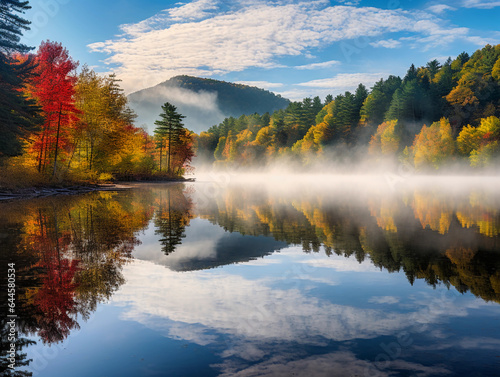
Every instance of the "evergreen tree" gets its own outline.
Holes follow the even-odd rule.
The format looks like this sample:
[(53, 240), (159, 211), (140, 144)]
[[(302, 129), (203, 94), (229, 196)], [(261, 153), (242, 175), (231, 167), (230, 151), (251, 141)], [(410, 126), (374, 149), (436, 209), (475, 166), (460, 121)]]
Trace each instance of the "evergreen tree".
[(20, 43), (20, 41), (23, 31), (29, 30), (30, 22), (17, 15), (16, 13), (25, 13), (25, 11), (31, 9), (29, 5), (29, 1), (11, 0), (2, 0), (0, 3), (0, 49), (3, 54), (10, 54), (15, 52), (26, 53), (33, 49), (33, 48)]
[[(186, 131), (181, 120), (186, 117), (177, 112), (177, 108), (173, 105), (167, 102), (162, 107), (163, 112), (159, 115), (161, 119), (156, 121), (155, 124), (157, 127), (154, 132), (157, 138), (161, 153), (165, 140), (167, 143), (167, 173), (171, 173), (171, 157), (173, 149), (179, 142), (181, 133)], [(160, 156), (160, 172), (161, 170), (161, 154)]]
[(371, 92), (365, 100), (361, 109), (361, 119), (364, 124), (374, 125), (378, 125), (382, 123), (391, 103), (394, 93), (401, 85), (402, 80), (398, 77), (390, 75), (385, 81), (382, 79), (374, 85)]
[(19, 42), (24, 30), (28, 30), (30, 22), (17, 15), (31, 8), (27, 1), (11, 0), (1, 0), (0, 5), (0, 135), (0, 157), (7, 156), (13, 156), (21, 154), (23, 145), (22, 140), (27, 138), (31, 132), (35, 131), (42, 120), (39, 116), (39, 110), (36, 106), (34, 101), (28, 99), (23, 95), (22, 90), (25, 81), (30, 77), (34, 65), (32, 57), (21, 59), (16, 53), (27, 53), (31, 48)]
[(434, 79), (435, 75), (437, 74), (441, 67), (441, 66), (438, 60), (435, 59), (427, 63), (426, 67), (428, 70), (430, 77), (431, 80)]

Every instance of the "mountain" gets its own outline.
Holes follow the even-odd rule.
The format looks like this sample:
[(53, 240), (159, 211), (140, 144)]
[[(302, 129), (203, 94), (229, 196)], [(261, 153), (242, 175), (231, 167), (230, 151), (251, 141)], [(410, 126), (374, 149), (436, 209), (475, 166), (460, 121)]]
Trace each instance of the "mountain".
[(228, 117), (239, 117), (244, 114), (249, 115), (255, 113), (263, 114), (267, 112), (271, 113), (277, 110), (286, 108), (290, 101), (280, 96), (266, 90), (251, 86), (189, 76), (177, 76), (153, 87), (130, 94), (128, 97), (131, 108), (139, 115), (136, 122), (138, 126), (146, 125), (150, 134), (155, 129), (154, 123), (161, 111), (161, 107), (166, 101), (175, 105), (180, 113), (186, 116), (184, 123), (187, 128), (198, 133), (214, 125), (218, 124)]

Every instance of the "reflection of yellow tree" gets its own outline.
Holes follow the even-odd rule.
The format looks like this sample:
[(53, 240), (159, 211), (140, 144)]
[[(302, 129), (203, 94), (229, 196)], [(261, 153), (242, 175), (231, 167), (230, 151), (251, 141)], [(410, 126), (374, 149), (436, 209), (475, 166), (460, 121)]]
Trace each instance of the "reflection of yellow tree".
[(437, 197), (436, 193), (430, 192), (415, 192), (412, 206), (415, 214), (415, 218), (419, 220), (423, 228), (429, 227), (429, 228), (442, 234), (446, 234), (449, 229), (453, 215), (453, 210), (451, 205), (442, 196), (441, 198)]
[(381, 198), (377, 203), (374, 199), (369, 201), (369, 205), (371, 216), (375, 217), (377, 221), (377, 225), (382, 229), (388, 232), (396, 233), (398, 229), (397, 228), (394, 218), (398, 215), (400, 204), (397, 200), (385, 198)]
[(104, 192), (97, 195), (88, 202), (72, 208), (67, 212), (72, 238), (72, 249), (81, 261), (83, 267), (77, 275), (78, 286), (77, 291), (79, 298), (81, 315), (87, 316), (96, 309), (97, 304), (110, 298), (112, 294), (124, 281), (120, 271), (122, 266), (130, 256), (133, 249), (138, 243), (135, 233), (146, 226), (152, 216), (152, 209), (150, 204), (139, 199), (140, 197), (131, 193), (126, 195), (117, 196), (111, 193)]
[(457, 247), (446, 250), (446, 255), (451, 261), (456, 270), (453, 277), (450, 281), (457, 289), (464, 286), (469, 288), (471, 292), (481, 297), (486, 300), (492, 300), (500, 302), (500, 292), (498, 284), (498, 279), (499, 275), (497, 270), (493, 275), (488, 271), (492, 270), (488, 264), (481, 261), (475, 263), (474, 259), (477, 255), (477, 251), (470, 248)]
[(499, 211), (494, 209), (494, 203), (489, 203), (485, 202), (487, 195), (482, 195), (478, 193), (471, 193), (468, 204), (459, 204), (456, 215), (463, 228), (477, 227), (480, 233), (490, 237), (494, 237), (500, 235), (500, 215)]
[[(271, 235), (277, 240), (303, 246), (304, 252), (319, 251), (321, 244), (329, 256), (333, 250), (336, 254), (347, 256), (354, 255), (359, 262), (368, 257), (376, 266), (392, 271), (404, 271), (411, 283), (416, 279), (422, 279), (434, 286), (441, 282), (455, 286), (459, 292), (469, 291), (487, 300), (500, 301), (498, 294), (500, 283), (500, 255), (491, 252), (496, 247), (483, 236), (492, 233), (485, 231), (475, 235), (475, 240), (470, 239), (471, 232), (466, 232), (465, 238), (456, 238), (461, 231), (454, 214), (460, 219), (458, 208), (462, 211), (477, 211), (477, 214), (495, 216), (496, 202), (485, 202), (485, 195), (473, 195), (468, 203), (466, 197), (441, 196), (438, 191), (419, 190), (403, 197), (372, 197), (360, 205), (358, 201), (331, 201), (322, 195), (304, 195), (299, 199), (285, 197), (243, 187), (229, 189), (207, 206), (198, 209), (200, 216), (220, 225), (226, 230), (255, 235)], [(474, 252), (472, 248), (461, 245), (478, 241), (489, 254)], [(417, 218), (421, 227), (412, 219)], [(453, 225), (453, 237), (449, 232)], [(490, 223), (499, 224), (490, 219)]]

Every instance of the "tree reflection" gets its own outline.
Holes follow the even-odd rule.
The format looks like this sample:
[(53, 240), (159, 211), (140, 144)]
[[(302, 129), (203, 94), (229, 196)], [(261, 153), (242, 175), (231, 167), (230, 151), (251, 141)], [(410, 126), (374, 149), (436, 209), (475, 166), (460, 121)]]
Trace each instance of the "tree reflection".
[[(32, 343), (25, 336), (37, 334), (44, 343), (61, 342), (77, 327), (79, 318), (87, 319), (100, 303), (107, 301), (124, 282), (122, 268), (139, 242), (137, 235), (153, 221), (163, 254), (172, 254), (184, 240), (186, 228), (194, 217), (204, 218), (230, 232), (238, 232), (242, 235), (271, 236), (279, 242), (301, 246), (304, 252), (321, 252), (355, 258), (360, 262), (369, 259), (373, 264), (390, 272), (403, 271), (411, 284), (417, 279), (424, 279), (429, 285), (445, 284), (461, 292), (469, 291), (485, 300), (500, 302), (500, 204), (490, 196), (475, 192), (456, 197), (428, 190), (406, 192), (399, 196), (374, 195), (364, 198), (331, 194), (320, 195), (312, 193), (287, 197), (251, 187), (231, 187), (202, 207), (195, 208), (191, 197), (195, 195), (182, 184), (164, 186), (151, 186), (144, 189), (118, 193), (102, 192), (82, 196), (37, 200), (0, 206), (0, 241), (3, 269), (9, 263), (16, 263), (17, 283), (17, 312), (19, 319), (18, 365), (28, 365), (21, 349)], [(226, 263), (236, 263), (269, 254), (279, 246), (265, 241), (252, 243), (247, 239), (233, 237), (232, 241), (214, 254), (219, 260), (201, 263), (183, 260), (180, 266), (184, 271), (193, 268), (208, 268)], [(0, 361), (3, 369), (7, 364), (7, 344), (2, 336)], [(6, 290), (2, 290), (2, 311), (6, 313)], [(0, 324), (4, 335), (6, 324), (4, 315)], [(12, 376), (30, 375), (15, 371)], [(247, 249), (238, 246), (238, 242), (245, 242)]]
[[(2, 268), (9, 263), (16, 263), (16, 313), (18, 317), (18, 349), (16, 365), (20, 367), (28, 365), (29, 361), (23, 359), (20, 348), (33, 343), (24, 336), (37, 334), (44, 343), (56, 343), (65, 339), (72, 330), (79, 327), (78, 317), (85, 319), (96, 309), (98, 303), (108, 300), (124, 281), (121, 271), (122, 266), (130, 258), (133, 248), (138, 244), (137, 233), (146, 227), (153, 214), (152, 197), (150, 192), (139, 193), (96, 193), (79, 197), (57, 198), (2, 205), (0, 224), (4, 237), (0, 237), (3, 263)], [(2, 335), (1, 356), (2, 367), (7, 366), (6, 354), (9, 346)], [(26, 371), (4, 371), (14, 376), (31, 375)], [(7, 313), (6, 299), (2, 296), (2, 312)], [(2, 318), (2, 331), (6, 330), (4, 314)], [(2, 288), (2, 295), (8, 291)]]
[[(30, 267), (36, 263), (36, 259), (31, 255), (24, 255), (16, 252), (11, 254), (5, 252), (11, 250), (15, 251), (17, 246), (21, 242), (23, 233), (23, 224), (15, 219), (8, 219), (0, 216), (0, 227), (1, 231), (0, 236), (0, 272), (2, 277), (6, 277), (8, 270), (8, 263), (15, 263), (17, 276), (16, 277), (16, 291), (23, 291), (38, 284), (37, 270)], [(9, 367), (9, 356), (10, 342), (8, 338), (10, 328), (8, 325), (8, 301), (7, 290), (2, 286), (0, 294), (0, 308), (1, 312), (0, 323), (0, 375), (7, 377), (25, 377), (33, 375), (28, 372), (20, 370), (11, 370)], [(23, 320), (17, 320), (17, 328), (18, 332), (16, 342), (16, 365), (22, 368), (28, 366), (31, 361), (27, 359), (26, 354), (22, 350), (28, 346), (36, 343), (22, 335), (26, 333)], [(23, 307), (16, 307), (16, 312), (19, 318), (24, 318)]]
[(327, 255), (335, 254), (347, 257), (353, 256), (360, 262), (369, 259), (373, 264), (390, 272), (403, 271), (411, 284), (417, 279), (422, 279), (432, 286), (442, 283), (454, 287), (460, 292), (470, 291), (485, 300), (500, 302), (500, 212), (500, 207), (497, 198), (477, 192), (452, 196), (445, 192), (422, 189), (406, 192), (401, 195), (373, 195), (365, 199), (351, 196), (332, 193), (294, 196), (287, 199), (279, 193), (272, 194), (257, 188), (237, 186), (229, 188), (209, 206), (198, 209), (198, 215), (218, 224), (227, 230), (256, 235), (272, 235), (275, 239), (303, 247), (304, 252), (318, 252), (322, 245)]
[(185, 189), (184, 185), (174, 185), (165, 190), (159, 190), (157, 197), (155, 214), (154, 218), (154, 222), (156, 229), (154, 233), (162, 237), (159, 241), (162, 247), (162, 252), (166, 255), (173, 253), (180, 244), (185, 236), (185, 228), (189, 225), (190, 221), (193, 217), (192, 210), (192, 201)]

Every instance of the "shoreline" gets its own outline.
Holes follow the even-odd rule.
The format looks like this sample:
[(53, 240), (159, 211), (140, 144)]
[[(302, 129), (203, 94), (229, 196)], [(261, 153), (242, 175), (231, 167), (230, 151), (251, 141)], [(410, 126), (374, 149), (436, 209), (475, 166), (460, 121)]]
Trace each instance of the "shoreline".
[(14, 189), (0, 188), (0, 203), (21, 200), (25, 200), (62, 195), (76, 195), (99, 191), (123, 191), (135, 188), (137, 184), (148, 183), (157, 184), (187, 182), (194, 182), (194, 179), (165, 179), (161, 180), (122, 181), (112, 183), (64, 186), (53, 186), (31, 187)]

